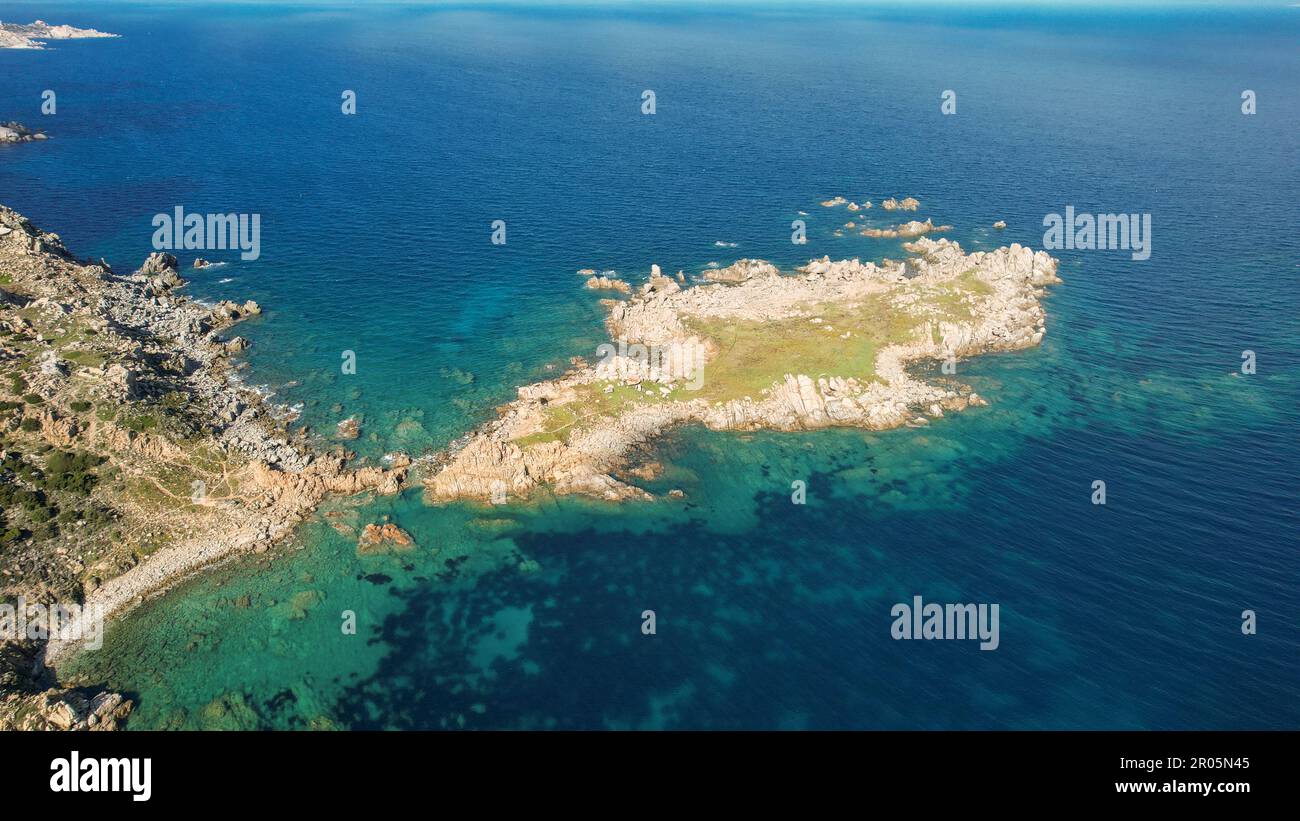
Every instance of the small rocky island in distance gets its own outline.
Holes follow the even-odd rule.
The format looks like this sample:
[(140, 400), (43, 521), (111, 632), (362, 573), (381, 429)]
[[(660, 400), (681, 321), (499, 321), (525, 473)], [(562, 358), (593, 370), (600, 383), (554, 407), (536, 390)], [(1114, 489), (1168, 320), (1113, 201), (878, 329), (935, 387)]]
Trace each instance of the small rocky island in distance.
[(37, 20), (30, 24), (21, 24), (0, 22), (0, 48), (38, 50), (45, 48), (46, 41), (59, 40), (100, 38), (113, 38), (119, 35), (92, 29), (81, 29), (66, 25), (51, 25), (41, 20)]
[(0, 143), (18, 143), (44, 140), (48, 137), (42, 132), (37, 132), (15, 121), (0, 123)]
[[(30, 24), (21, 24), (0, 22), (0, 49), (43, 50), (49, 40), (59, 40), (105, 38), (116, 38), (120, 35), (91, 29), (81, 29), (66, 25), (51, 25), (41, 20), (37, 20)], [(8, 144), (38, 141), (47, 139), (47, 135), (15, 121), (0, 123), (0, 144)]]

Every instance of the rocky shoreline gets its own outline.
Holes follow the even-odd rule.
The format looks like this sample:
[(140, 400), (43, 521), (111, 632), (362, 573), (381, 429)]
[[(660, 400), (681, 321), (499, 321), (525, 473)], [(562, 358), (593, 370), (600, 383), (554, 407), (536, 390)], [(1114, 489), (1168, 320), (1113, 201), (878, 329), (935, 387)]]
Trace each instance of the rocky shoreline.
[[(329, 494), (398, 493), (406, 482), (410, 460), (399, 455), (389, 468), (349, 466), (351, 454), (339, 448), (327, 452), (284, 429), (285, 413), (240, 380), (235, 356), (248, 346), (245, 339), (223, 335), (234, 324), (261, 313), (256, 303), (206, 305), (176, 293), (184, 284), (173, 256), (154, 252), (134, 274), (117, 275), (106, 263), (76, 260), (55, 234), (41, 231), (20, 214), (0, 205), (0, 394), (9, 394), (0, 411), (5, 518), (0, 598), (44, 603), (71, 602), (107, 616), (123, 611), (203, 567), (250, 551), (261, 552), (286, 535)], [(57, 687), (48, 669), (77, 645), (53, 640), (0, 642), (0, 699), (0, 727), (106, 727), (131, 706), (107, 697), (99, 700)]]

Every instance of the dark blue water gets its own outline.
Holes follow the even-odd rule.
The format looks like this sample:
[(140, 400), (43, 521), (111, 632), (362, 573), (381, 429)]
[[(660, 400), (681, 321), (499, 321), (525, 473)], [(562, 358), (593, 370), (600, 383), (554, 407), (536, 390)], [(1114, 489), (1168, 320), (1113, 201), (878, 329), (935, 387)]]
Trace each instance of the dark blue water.
[[(262, 258), (193, 273), (195, 296), (259, 300), (268, 311), (239, 332), (254, 339), (251, 373), (322, 430), (350, 413), (363, 417), (362, 455), (441, 449), (528, 382), (601, 342), (601, 309), (573, 271), (587, 266), (641, 276), (653, 261), (674, 272), (755, 255), (789, 266), (813, 256), (899, 256), (898, 244), (831, 233), (846, 217), (818, 200), (912, 195), (968, 249), (1018, 242), (1041, 248), (1043, 215), (1065, 210), (1151, 213), (1153, 256), (1061, 250), (1063, 283), (1047, 298), (1048, 337), (1039, 349), (962, 363), (961, 377), (994, 403), (920, 430), (745, 436), (678, 430), (654, 454), (670, 468), (655, 490), (683, 487), (687, 503), (612, 507), (573, 499), (491, 510), (426, 506), (417, 493), (362, 504), (356, 522), (392, 515), (422, 546), (408, 562), (354, 555), (354, 545), (317, 520), (302, 527), (296, 551), (270, 565), (235, 563), (185, 585), (116, 625), (84, 674), (138, 694), (137, 726), (632, 727), (1300, 727), (1300, 560), (1297, 556), (1300, 245), (1296, 230), (1300, 10), (1012, 11), (541, 11), (0, 4), (0, 20), (40, 18), (123, 33), (122, 40), (61, 43), (45, 53), (0, 52), (0, 117), (46, 128), (51, 141), (0, 150), (0, 197), (82, 253), (130, 270), (149, 252), (152, 215), (174, 209), (262, 214)], [(889, 608), (916, 594), (933, 602), (999, 602), (1002, 646), (891, 640)], [(361, 635), (340, 636), (340, 610), (358, 611)], [(790, 222), (804, 211), (810, 243), (790, 245)], [(57, 91), (58, 114), (40, 116), (40, 92)], [(808, 481), (809, 504), (789, 503), (794, 479)], [(357, 91), (358, 115), (340, 114), (342, 90)], [(640, 634), (642, 610), (656, 610), (658, 635)], [(1258, 635), (1241, 634), (1242, 610), (1258, 612)], [(1258, 373), (1239, 375), (1242, 350), (1256, 351)], [(939, 113), (943, 90), (957, 91), (958, 114)], [(1241, 114), (1241, 90), (1257, 92), (1258, 114)], [(642, 90), (657, 92), (657, 114), (640, 114)], [(357, 374), (339, 373), (343, 350), (357, 352)], [(490, 244), (495, 219), (507, 221), (507, 245)], [(1107, 482), (1107, 505), (1090, 504), (1095, 479)], [(284, 606), (311, 591), (306, 616)], [(876, 208), (870, 224), (897, 222)]]

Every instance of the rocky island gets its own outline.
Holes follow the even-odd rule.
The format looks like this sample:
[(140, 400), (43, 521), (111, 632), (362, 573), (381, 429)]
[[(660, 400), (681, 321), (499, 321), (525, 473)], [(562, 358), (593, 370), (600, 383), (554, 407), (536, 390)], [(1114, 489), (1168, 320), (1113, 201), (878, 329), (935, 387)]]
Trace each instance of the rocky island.
[[(105, 263), (77, 260), (54, 234), (41, 231), (19, 214), (0, 205), (0, 556), (0, 603), (68, 604), (109, 616), (189, 573), (238, 553), (260, 552), (292, 530), (328, 493), (396, 493), (406, 481), (409, 459), (396, 457), (389, 468), (349, 467), (350, 453), (288, 434), (285, 414), (239, 378), (236, 356), (248, 343), (223, 335), (232, 325), (261, 313), (255, 302), (204, 304), (177, 293), (184, 285), (171, 254), (153, 253), (136, 272), (120, 276)], [(10, 635), (0, 641), (0, 728), (110, 728), (131, 706), (115, 694), (92, 695), (59, 689), (44, 667), (76, 644), (24, 640)]]
[(14, 143), (38, 141), (48, 139), (44, 133), (34, 131), (17, 122), (0, 123), (0, 143)]
[(836, 425), (878, 429), (914, 424), (985, 401), (951, 379), (925, 380), (908, 372), (911, 365), (1035, 346), (1045, 335), (1044, 286), (1058, 282), (1056, 259), (1016, 244), (989, 252), (966, 253), (955, 241), (922, 237), (903, 247), (913, 256), (904, 261), (812, 260), (789, 275), (766, 261), (745, 259), (705, 275), (705, 282), (687, 286), (656, 271), (628, 300), (607, 300), (609, 338), (595, 364), (579, 359), (563, 377), (518, 388), (518, 398), (501, 408), (498, 416), (459, 443), (443, 464), (424, 479), (426, 498), (433, 503), (462, 498), (494, 501), (527, 496), (544, 486), (557, 494), (582, 493), (613, 500), (650, 497), (646, 491), (614, 477), (630, 450), (673, 426), (694, 423), (718, 430), (808, 430)]
[(940, 233), (950, 231), (953, 226), (945, 225), (935, 226), (931, 219), (927, 218), (924, 222), (915, 220), (882, 229), (876, 228), (867, 228), (860, 232), (860, 236), (876, 238), (909, 238), (921, 236), (930, 233)]
[(0, 22), (0, 48), (40, 50), (46, 45), (45, 41), (96, 38), (114, 38), (120, 35), (89, 29), (80, 29), (66, 25), (51, 25), (39, 19), (30, 24), (21, 24)]

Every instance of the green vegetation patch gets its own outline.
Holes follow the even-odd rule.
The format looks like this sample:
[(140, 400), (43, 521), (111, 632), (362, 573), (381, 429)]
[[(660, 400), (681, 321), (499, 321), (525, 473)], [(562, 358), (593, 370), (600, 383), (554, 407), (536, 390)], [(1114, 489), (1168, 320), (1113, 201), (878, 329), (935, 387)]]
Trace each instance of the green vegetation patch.
[[(595, 418), (617, 416), (631, 405), (683, 400), (691, 398), (691, 392), (679, 387), (666, 396), (660, 394), (656, 383), (645, 383), (648, 387), (643, 391), (638, 391), (636, 387), (619, 383), (594, 383), (575, 387), (576, 398), (570, 402), (548, 405), (543, 412), (543, 430), (514, 440), (522, 448), (550, 441), (567, 441), (573, 431), (582, 429), (585, 423)], [(604, 388), (611, 384), (614, 389), (606, 394)]]
[(873, 296), (856, 303), (808, 305), (805, 317), (767, 321), (715, 319), (688, 319), (686, 323), (694, 332), (711, 339), (719, 346), (720, 352), (705, 368), (703, 388), (695, 394), (716, 403), (746, 397), (758, 397), (764, 389), (784, 380), (785, 374), (803, 374), (815, 379), (822, 377), (851, 377), (866, 382), (875, 378), (875, 359), (880, 348), (910, 340), (920, 322), (914, 317), (890, 305), (884, 296)]
[[(875, 364), (879, 351), (890, 345), (907, 343), (923, 332), (932, 317), (946, 321), (966, 321), (971, 318), (970, 297), (992, 293), (992, 287), (977, 278), (973, 269), (950, 282), (917, 291), (919, 298), (912, 311), (893, 304), (894, 293), (873, 295), (852, 303), (810, 303), (802, 308), (803, 317), (764, 321), (685, 317), (684, 323), (691, 332), (714, 341), (719, 353), (706, 365), (701, 389), (693, 391), (679, 385), (666, 397), (659, 394), (657, 385), (649, 385), (644, 392), (620, 383), (598, 383), (577, 387), (577, 399), (545, 408), (542, 430), (515, 440), (520, 447), (567, 439), (594, 418), (619, 415), (632, 404), (701, 399), (715, 403), (750, 397), (756, 399), (788, 374), (802, 374), (814, 379), (835, 377), (854, 378), (863, 383), (877, 379)], [(615, 385), (610, 393), (603, 392), (608, 384)]]
[(936, 318), (942, 321), (963, 322), (972, 319), (971, 301), (973, 297), (987, 296), (993, 292), (992, 286), (977, 277), (973, 268), (943, 286), (935, 286), (922, 291), (922, 304), (932, 306)]
[(80, 495), (89, 495), (99, 480), (93, 470), (107, 460), (103, 457), (83, 452), (54, 451), (46, 457), (46, 476), (45, 485), (48, 489), (73, 493)]
[(116, 421), (124, 427), (138, 433), (154, 430), (158, 427), (159, 423), (158, 417), (151, 413), (141, 412), (134, 409), (124, 409)]
[(103, 354), (95, 351), (71, 350), (63, 352), (64, 358), (75, 363), (86, 367), (97, 368), (101, 366), (107, 361), (107, 357)]

